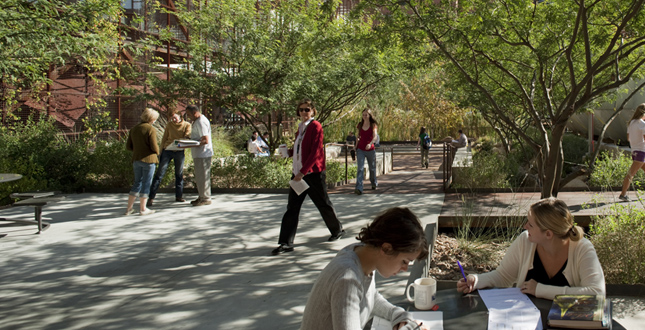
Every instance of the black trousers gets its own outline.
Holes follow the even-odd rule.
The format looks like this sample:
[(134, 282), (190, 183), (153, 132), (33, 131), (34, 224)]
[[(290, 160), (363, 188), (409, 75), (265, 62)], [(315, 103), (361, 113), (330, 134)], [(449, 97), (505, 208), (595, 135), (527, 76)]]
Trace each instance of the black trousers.
[(295, 237), (299, 221), (299, 215), (301, 208), (307, 194), (318, 209), (329, 230), (332, 235), (338, 235), (342, 230), (342, 225), (337, 217), (331, 201), (328, 196), (325, 171), (318, 173), (311, 173), (304, 176), (303, 179), (310, 187), (300, 195), (297, 195), (293, 189), (290, 189), (288, 200), (287, 210), (282, 219), (280, 235), (278, 243), (292, 245)]

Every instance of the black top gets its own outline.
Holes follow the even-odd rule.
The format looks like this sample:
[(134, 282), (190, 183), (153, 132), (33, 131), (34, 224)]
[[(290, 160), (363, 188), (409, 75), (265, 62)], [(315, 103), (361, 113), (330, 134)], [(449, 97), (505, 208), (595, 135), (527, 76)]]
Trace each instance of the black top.
[(537, 251), (537, 249), (534, 254), (533, 269), (529, 270), (526, 277), (526, 281), (533, 279), (538, 282), (546, 285), (561, 286), (570, 286), (566, 278), (563, 273), (563, 270), (566, 268), (568, 259), (564, 264), (560, 270), (550, 279), (548, 275), (541, 260)]

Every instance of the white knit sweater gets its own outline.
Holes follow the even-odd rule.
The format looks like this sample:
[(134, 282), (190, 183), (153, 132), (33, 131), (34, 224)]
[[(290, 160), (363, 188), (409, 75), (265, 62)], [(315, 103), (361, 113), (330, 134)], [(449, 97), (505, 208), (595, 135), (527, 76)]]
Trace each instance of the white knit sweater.
[[(539, 298), (552, 299), (559, 294), (600, 294), (605, 295), (605, 283), (604, 274), (592, 243), (585, 238), (578, 241), (570, 241), (568, 255), (568, 261), (563, 273), (570, 286), (565, 287), (548, 285), (537, 283), (535, 296)], [(475, 289), (494, 287), (509, 287), (523, 283), (529, 270), (533, 268), (533, 259), (537, 245), (528, 241), (528, 232), (524, 231), (510, 246), (498, 268), (490, 273), (476, 275)]]

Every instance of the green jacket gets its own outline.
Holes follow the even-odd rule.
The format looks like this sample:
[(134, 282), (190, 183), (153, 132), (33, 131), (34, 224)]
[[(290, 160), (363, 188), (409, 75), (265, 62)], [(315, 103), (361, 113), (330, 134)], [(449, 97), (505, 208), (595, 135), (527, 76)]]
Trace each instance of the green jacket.
[(155, 128), (149, 123), (140, 123), (131, 129), (128, 138), (126, 146), (128, 150), (133, 151), (132, 161), (141, 161), (147, 163), (158, 163), (159, 147), (157, 141), (157, 133)]

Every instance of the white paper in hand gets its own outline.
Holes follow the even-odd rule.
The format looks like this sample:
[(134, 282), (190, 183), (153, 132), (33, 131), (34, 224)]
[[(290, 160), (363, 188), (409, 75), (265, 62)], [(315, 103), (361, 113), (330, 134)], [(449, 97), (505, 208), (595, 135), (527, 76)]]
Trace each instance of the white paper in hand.
[[(433, 330), (443, 330), (443, 313), (440, 311), (413, 311), (411, 313), (416, 321), (423, 322), (423, 325)], [(371, 330), (391, 330), (392, 328), (390, 322), (377, 316), (375, 316), (373, 320)]]
[(299, 196), (301, 194), (310, 187), (309, 186), (304, 180), (294, 181), (296, 180), (290, 180), (289, 183), (291, 187)]

